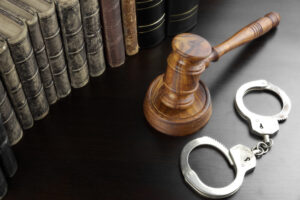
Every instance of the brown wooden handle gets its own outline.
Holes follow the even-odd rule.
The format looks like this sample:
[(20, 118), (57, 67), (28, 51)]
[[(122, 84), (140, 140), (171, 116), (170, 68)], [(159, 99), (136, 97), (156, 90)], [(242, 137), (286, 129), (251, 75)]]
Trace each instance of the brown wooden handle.
[(222, 43), (214, 47), (212, 52), (210, 56), (209, 57), (209, 61), (216, 61), (223, 55), (229, 51), (237, 47), (253, 40), (263, 35), (279, 24), (280, 20), (280, 15), (276, 12), (270, 12), (263, 17), (250, 24), (243, 28), (235, 34), (233, 36)]

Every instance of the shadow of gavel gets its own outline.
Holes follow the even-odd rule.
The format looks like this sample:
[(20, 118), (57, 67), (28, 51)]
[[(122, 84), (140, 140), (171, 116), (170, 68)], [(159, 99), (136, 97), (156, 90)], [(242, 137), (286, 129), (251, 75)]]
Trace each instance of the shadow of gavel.
[(261, 18), (243, 28), (231, 37), (219, 45), (212, 47), (207, 40), (197, 35), (189, 33), (178, 34), (172, 41), (172, 51), (167, 60), (168, 65), (165, 74), (159, 75), (150, 85), (144, 101), (144, 113), (147, 120), (155, 129), (165, 134), (175, 136), (183, 136), (191, 134), (203, 127), (207, 123), (211, 116), (212, 112), (212, 108), (210, 94), (208, 89), (202, 81), (200, 81), (200, 76), (210, 64), (210, 62), (216, 62), (224, 54), (232, 50), (263, 35), (279, 24), (280, 20), (280, 15), (275, 12), (270, 12)]

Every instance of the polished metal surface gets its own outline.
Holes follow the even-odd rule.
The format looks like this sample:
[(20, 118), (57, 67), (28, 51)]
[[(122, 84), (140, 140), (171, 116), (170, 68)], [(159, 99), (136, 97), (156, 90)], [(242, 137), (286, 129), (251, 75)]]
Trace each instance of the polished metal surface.
[[(256, 158), (251, 149), (245, 146), (240, 144), (233, 147), (229, 150), (219, 142), (209, 137), (204, 136), (193, 140), (186, 144), (182, 151), (181, 156), (181, 170), (186, 182), (196, 191), (200, 194), (206, 197), (214, 199), (218, 199), (227, 197), (232, 195), (238, 191), (242, 184), (244, 179), (245, 174), (249, 171), (255, 168), (256, 164)], [(218, 188), (211, 187), (202, 182), (194, 170), (190, 168), (189, 161), (189, 156), (192, 150), (201, 146), (209, 146), (215, 148), (221, 152), (226, 158), (236, 173), (234, 181), (228, 185), (224, 187)]]
[[(238, 112), (242, 117), (248, 121), (250, 127), (252, 132), (257, 135), (264, 137), (264, 140), (268, 140), (268, 137), (263, 136), (272, 136), (279, 131), (279, 122), (286, 120), (291, 109), (291, 102), (289, 98), (283, 90), (269, 82), (265, 80), (257, 80), (246, 83), (239, 88), (236, 94), (235, 101), (236, 108)], [(246, 94), (252, 91), (262, 91), (264, 90), (268, 90), (276, 94), (281, 99), (282, 103), (282, 111), (277, 114), (270, 116), (266, 116), (257, 114), (252, 112), (244, 105), (243, 98)]]
[[(241, 116), (248, 121), (250, 127), (252, 132), (262, 137), (263, 141), (258, 142), (256, 146), (251, 149), (246, 146), (240, 144), (233, 147), (229, 150), (220, 143), (209, 137), (203, 137), (195, 139), (186, 144), (181, 153), (181, 170), (186, 182), (196, 191), (203, 196), (214, 199), (224, 198), (232, 195), (238, 191), (242, 184), (245, 174), (256, 167), (256, 158), (260, 158), (270, 150), (273, 144), (273, 140), (268, 137), (273, 135), (279, 131), (279, 122), (287, 119), (289, 113), (291, 108), (291, 102), (289, 98), (285, 93), (285, 92), (278, 87), (264, 80), (258, 80), (256, 81), (248, 82), (240, 87), (237, 92), (235, 100), (236, 109)], [(200, 146), (210, 146), (220, 151), (234, 169), (236, 173), (234, 181), (227, 186), (219, 188), (210, 187), (203, 183), (194, 170), (189, 166), (189, 156), (192, 150)], [(268, 90), (273, 92), (280, 97), (282, 104), (282, 110), (278, 114), (271, 116), (265, 116), (254, 113), (247, 109), (243, 101), (243, 97), (248, 93), (252, 91), (258, 91)]]

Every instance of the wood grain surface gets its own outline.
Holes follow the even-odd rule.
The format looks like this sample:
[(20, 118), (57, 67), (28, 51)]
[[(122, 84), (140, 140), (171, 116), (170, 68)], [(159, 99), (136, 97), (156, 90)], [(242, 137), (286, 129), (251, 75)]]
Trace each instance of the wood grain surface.
[(208, 41), (198, 35), (190, 33), (185, 33), (179, 34), (172, 40), (172, 51), (168, 57), (167, 62), (166, 72), (155, 79), (150, 85), (144, 100), (144, 113), (146, 118), (153, 128), (165, 134), (175, 136), (184, 136), (192, 134), (201, 129), (208, 121), (212, 112), (211, 99), (209, 91), (202, 81), (199, 85), (200, 76), (209, 65), (211, 61), (217, 61), (221, 56), (230, 51), (267, 33), (279, 24), (280, 20), (280, 15), (275, 12), (271, 12), (262, 17), (243, 28), (228, 39), (220, 44), (212, 48)]
[[(179, 156), (183, 147), (188, 141), (201, 136), (210, 136), (220, 141), (228, 148), (237, 144), (242, 144), (252, 147), (258, 142), (258, 138), (250, 134), (246, 122), (238, 116), (234, 109), (233, 102), (237, 89), (246, 82), (263, 78), (280, 87), (289, 95), (293, 104), (288, 120), (280, 125), (280, 130), (274, 139), (274, 145), (271, 151), (258, 161), (255, 171), (247, 176), (241, 189), (229, 199), (251, 200), (255, 199), (274, 200), (280, 199), (300, 200), (299, 184), (300, 180), (300, 138), (299, 77), (300, 73), (299, 40), (300, 31), (299, 24), (299, 13), (300, 1), (296, 0), (259, 0), (250, 1), (230, 0), (200, 0), (198, 24), (191, 32), (198, 34), (207, 39), (213, 46), (234, 34), (235, 30), (271, 11), (277, 11), (281, 16), (281, 24), (277, 29), (245, 46), (236, 49), (222, 57), (222, 62), (213, 63), (203, 74), (201, 78), (210, 90), (214, 109), (210, 121), (202, 130), (191, 136), (176, 138), (160, 134), (150, 127), (144, 117), (142, 107), (145, 94), (149, 85), (154, 78), (165, 71), (166, 59), (171, 50), (171, 38), (167, 39), (160, 45), (152, 49), (145, 49), (135, 56), (128, 57), (124, 66), (107, 70), (101, 77), (91, 80), (87, 87), (72, 91), (71, 95), (52, 106), (49, 115), (44, 119), (37, 122), (33, 129), (25, 131), (23, 140), (14, 148), (19, 164), (19, 169), (15, 177), (9, 180), (9, 190), (5, 200), (84, 200), (88, 199), (127, 200), (163, 200), (167, 199), (178, 200), (198, 200), (203, 198), (186, 185), (179, 169)], [(192, 167), (207, 184), (214, 186), (224, 186), (232, 180), (234, 175), (223, 157), (212, 149), (196, 149), (191, 155), (190, 162)], [(272, 114), (280, 110), (280, 104), (273, 96), (263, 93), (251, 93), (245, 97), (246, 104), (251, 110), (264, 114)]]

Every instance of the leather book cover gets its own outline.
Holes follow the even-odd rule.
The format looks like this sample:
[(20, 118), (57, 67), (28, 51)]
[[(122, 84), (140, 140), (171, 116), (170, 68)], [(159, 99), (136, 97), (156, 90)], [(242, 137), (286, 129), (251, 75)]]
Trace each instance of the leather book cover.
[(5, 172), (5, 175), (9, 177), (13, 177), (15, 174), (18, 168), (17, 162), (14, 154), (10, 146), (8, 138), (7, 132), (3, 124), (2, 117), (0, 117), (0, 162), (4, 172)]
[(15, 14), (15, 16), (25, 21), (27, 25), (29, 32), (30, 37), (34, 51), (42, 81), (48, 102), (50, 104), (54, 104), (58, 99), (53, 81), (52, 74), (49, 65), (48, 58), (46, 53), (45, 46), (42, 36), (38, 19), (36, 12), (29, 7), (29, 6), (18, 0), (0, 0), (0, 6), (5, 9)]
[[(18, 75), (13, 61), (7, 44), (5, 40), (2, 38), (0, 38), (0, 71), (1, 77), (6, 88), (15, 111), (20, 123), (21, 123), (23, 129), (28, 129), (32, 127), (34, 123), (34, 121), (29, 108), (26, 97), (24, 93), (23, 88)], [(10, 129), (7, 128), (7, 131), (10, 132)]]
[(198, 13), (199, 1), (197, 0), (167, 0), (167, 11), (168, 15), (167, 20), (167, 33), (169, 36), (173, 36), (187, 31), (193, 27), (197, 24), (197, 17)]
[(104, 35), (106, 51), (106, 55), (107, 61), (111, 67), (118, 67), (125, 63), (125, 51), (122, 24), (120, 5), (120, 0), (100, 0), (100, 4), (102, 17), (102, 22), (104, 31)]
[(100, 11), (99, 4), (98, 0), (80, 0), (81, 13), (84, 31), (85, 40), (86, 44), (86, 49), (89, 71), (90, 77), (96, 77), (101, 75), (105, 70), (106, 66), (103, 47), (103, 42), (101, 29), (100, 18)]
[(1, 166), (0, 168), (0, 199), (4, 198), (7, 193), (7, 188), (8, 190), (7, 186), (8, 188), (7, 183), (5, 177), (2, 171)]
[(53, 80), (58, 98), (63, 98), (69, 95), (71, 91), (71, 87), (68, 75), (63, 46), (61, 35), (60, 26), (59, 28), (58, 20), (54, 3), (52, 0), (18, 0), (29, 6), (37, 13), (42, 34), (45, 45), (49, 63), (53, 78)]
[(14, 62), (26, 96), (31, 113), (34, 119), (37, 120), (44, 118), (48, 114), (49, 110), (49, 105), (44, 91), (36, 61), (26, 25), (25, 22), (17, 18), (12, 14), (6, 10), (0, 9), (0, 24), (3, 24), (0, 27), (0, 33), (7, 41), (10, 51), (14, 53), (11, 55)]
[(8, 141), (10, 145), (15, 145), (22, 138), (23, 134), (23, 132), (21, 126), (18, 121), (14, 111), (9, 100), (6, 92), (4, 88), (1, 79), (0, 82), (0, 112), (3, 122), (4, 127), (6, 128), (8, 136)]
[(79, 0), (56, 0), (56, 4), (63, 38), (68, 67), (69, 73), (70, 78), (72, 87), (76, 88), (80, 88), (86, 85), (89, 81), (89, 75), (87, 59), (82, 22), (81, 18), (81, 14)]
[(147, 48), (155, 46), (161, 42), (165, 37), (166, 35), (165, 4), (165, 0), (155, 0), (149, 1), (141, 0), (137, 0), (136, 3), (137, 16), (138, 36), (139, 46), (142, 48)]
[(130, 56), (133, 55), (137, 54), (139, 50), (137, 34), (137, 26), (136, 13), (136, 9), (135, 0), (123, 0), (121, 1), (122, 11), (122, 15), (123, 27), (125, 43), (126, 54)]

